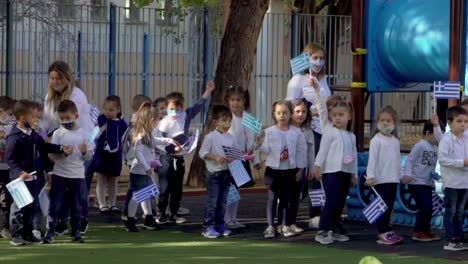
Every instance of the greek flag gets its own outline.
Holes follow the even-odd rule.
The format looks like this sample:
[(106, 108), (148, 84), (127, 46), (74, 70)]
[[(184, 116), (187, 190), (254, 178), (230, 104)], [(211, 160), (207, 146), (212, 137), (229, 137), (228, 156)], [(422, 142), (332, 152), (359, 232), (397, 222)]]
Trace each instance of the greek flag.
[(255, 116), (245, 111), (243, 113), (242, 124), (243, 126), (253, 133), (257, 135), (260, 134), (262, 127), (262, 121)]
[(6, 185), (7, 189), (10, 193), (17, 207), (21, 209), (22, 208), (32, 203), (34, 200), (26, 185), (22, 179), (21, 178), (17, 178)]
[(245, 161), (244, 155), (241, 150), (227, 146), (222, 146), (224, 152), (227, 158), (230, 158), (236, 160), (240, 160)]
[(140, 190), (134, 192), (133, 195), (134, 200), (138, 203), (140, 203), (158, 195), (159, 195), (159, 191), (155, 183), (153, 182), (151, 185), (147, 186)]
[(323, 189), (311, 189), (313, 190), (309, 190), (309, 194), (312, 206), (315, 207), (323, 207), (325, 204), (325, 193)]
[(90, 108), (89, 113), (91, 120), (92, 121), (94, 125), (98, 125), (98, 122), (97, 122), (99, 114), (100, 114), (100, 108), (93, 104), (89, 104)]
[(292, 71), (292, 74), (295, 75), (304, 71), (305, 70), (312, 68), (312, 64), (309, 53), (304, 53), (290, 60), (291, 67)]
[(434, 84), (434, 97), (437, 99), (459, 99), (460, 97), (460, 82), (449, 81), (443, 82), (439, 81), (435, 81)]
[(229, 191), (226, 205), (229, 205), (234, 203), (240, 200), (240, 196), (238, 191), (236, 187), (232, 184), (231, 184), (229, 188)]
[(375, 223), (376, 220), (386, 211), (388, 207), (380, 196), (377, 196), (372, 202), (363, 209), (363, 213), (369, 222), (371, 224)]
[(444, 208), (443, 203), (443, 199), (435, 192), (433, 192), (432, 195), (432, 215), (433, 217), (436, 216), (441, 213), (443, 208)]

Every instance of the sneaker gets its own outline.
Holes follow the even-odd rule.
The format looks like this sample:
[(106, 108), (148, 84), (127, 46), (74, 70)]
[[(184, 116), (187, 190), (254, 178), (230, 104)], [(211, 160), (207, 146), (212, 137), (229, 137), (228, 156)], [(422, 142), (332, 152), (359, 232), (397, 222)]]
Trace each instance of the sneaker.
[(40, 240), (42, 239), (42, 235), (40, 230), (34, 230), (33, 229), (32, 234), (36, 239)]
[(319, 227), (320, 218), (321, 217), (317, 216), (315, 217), (314, 217), (310, 219), (309, 220), (309, 221), (308, 225), (310, 229), (318, 229)]
[(62, 221), (59, 221), (55, 229), (55, 233), (58, 235), (63, 235), (68, 234), (69, 230), (68, 232), (68, 227), (66, 223)]
[(432, 241), (440, 241), (441, 239), (441, 237), (429, 231), (429, 232), (426, 233), (431, 237)]
[(3, 228), (0, 232), (0, 237), (7, 239), (11, 239), (11, 235), (10, 231), (6, 228)]
[(333, 232), (331, 231), (325, 231), (321, 230), (323, 231), (319, 231), (315, 237), (315, 241), (319, 242), (319, 243), (324, 245), (334, 243), (333, 236)]
[(135, 218), (132, 217), (128, 217), (128, 219), (125, 223), (125, 230), (128, 232), (139, 232), (139, 231), (135, 224)]
[(219, 225), (217, 228), (218, 234), (219, 232), (222, 236), (227, 237), (231, 235), (232, 233), (233, 232), (224, 225)]
[(168, 215), (166, 214), (164, 215), (158, 215), (156, 220), (158, 224), (164, 224), (168, 223), (169, 219)]
[(274, 238), (276, 236), (275, 232), (275, 228), (272, 226), (268, 226), (266, 230), (264, 232), (264, 238), (268, 239), (269, 238)]
[(350, 239), (349, 237), (343, 234), (333, 232), (332, 237), (333, 241), (344, 242), (349, 241)]
[(190, 214), (190, 210), (186, 208), (180, 207), (177, 213), (179, 215), (183, 216), (188, 215)]
[(54, 242), (54, 237), (47, 234), (46, 234), (42, 241), (42, 244), (53, 244)]
[(398, 243), (404, 241), (404, 237), (399, 235), (393, 231), (391, 231), (390, 234), (390, 236), (394, 237), (397, 242)]
[(177, 215), (172, 215), (170, 216), (168, 221), (171, 223), (180, 224), (185, 223), (187, 220), (184, 218)]
[(127, 221), (128, 220), (128, 216), (125, 212), (123, 215), (122, 213), (121, 220), (123, 221)]
[(39, 239), (34, 236), (32, 232), (30, 232), (32, 233), (24, 237), (24, 240), (30, 242), (32, 244), (38, 244), (42, 242), (40, 238)]
[(119, 207), (113, 206), (111, 208), (110, 206), (109, 212), (110, 210), (110, 214), (120, 215), (121, 213), (121, 209), (117, 208)]
[(83, 239), (79, 233), (78, 234), (72, 237), (72, 241), (70, 242), (75, 243), (85, 243), (84, 239)]
[(383, 245), (393, 245), (403, 241), (392, 231), (384, 233), (378, 235), (378, 238), (377, 243)]
[(338, 233), (343, 235), (347, 235), (348, 233), (346, 229), (344, 227), (341, 221), (336, 225), (335, 230), (336, 228), (336, 233)]
[(452, 241), (447, 241), (444, 245), (443, 249), (445, 250), (454, 251), (458, 251), (467, 250), (462, 242)]
[(110, 213), (109, 207), (103, 207), (99, 209), (100, 214), (103, 215), (109, 215)]
[(290, 231), (292, 231), (294, 233), (299, 234), (304, 232), (304, 230), (298, 227), (298, 226), (294, 224), (290, 226)]
[(10, 241), (10, 245), (13, 246), (18, 246), (31, 245), (32, 243), (23, 239), (24, 238), (16, 237), (12, 237)]
[(427, 232), (413, 232), (412, 236), (412, 240), (416, 241), (425, 242), (429, 242), (433, 241), (432, 238), (432, 236)]
[(226, 225), (229, 229), (239, 229), (246, 228), (246, 225), (242, 224), (237, 221), (235, 221)]
[(290, 227), (288, 226), (283, 226), (282, 229), (282, 233), (283, 237), (291, 237), (296, 235), (296, 233), (292, 231)]
[(202, 233), (202, 235), (206, 238), (208, 238), (212, 239), (220, 237), (222, 235), (218, 232), (217, 232), (213, 226), (208, 226)]
[(281, 225), (279, 226), (277, 226), (276, 231), (277, 236), (278, 235), (282, 235), (282, 227), (284, 226)]
[(148, 230), (155, 230), (160, 229), (158, 224), (156, 222), (153, 216), (151, 215), (146, 215), (143, 227)]
[(80, 227), (80, 234), (86, 234), (86, 233), (88, 230), (89, 225), (88, 218), (84, 217), (82, 217)]

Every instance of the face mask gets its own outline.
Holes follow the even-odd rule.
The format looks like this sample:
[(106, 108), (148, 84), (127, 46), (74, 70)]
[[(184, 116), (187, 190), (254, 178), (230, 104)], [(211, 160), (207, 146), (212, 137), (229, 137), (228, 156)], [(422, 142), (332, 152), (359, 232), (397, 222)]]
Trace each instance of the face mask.
[(75, 121), (69, 121), (67, 122), (62, 122), (61, 124), (65, 129), (70, 130), (75, 126)]
[(57, 92), (61, 93), (64, 89), (66, 85), (64, 84), (59, 85), (53, 86), (53, 89)]
[(174, 110), (169, 110), (168, 108), (167, 113), (167, 115), (175, 119), (179, 118), (181, 116), (181, 112)]
[(316, 73), (319, 73), (323, 68), (325, 64), (325, 61), (323, 60), (312, 60), (311, 62), (313, 66), (311, 69)]
[(37, 130), (39, 129), (39, 121), (35, 121), (32, 126), (32, 129)]
[(392, 125), (388, 127), (385, 127), (383, 124), (379, 123), (378, 126), (378, 130), (382, 133), (386, 135), (387, 135), (391, 134), (394, 130), (395, 127)]
[(229, 129), (231, 125), (231, 122), (226, 122), (220, 121), (219, 123), (218, 121), (218, 126), (219, 130), (223, 132), (227, 132)]

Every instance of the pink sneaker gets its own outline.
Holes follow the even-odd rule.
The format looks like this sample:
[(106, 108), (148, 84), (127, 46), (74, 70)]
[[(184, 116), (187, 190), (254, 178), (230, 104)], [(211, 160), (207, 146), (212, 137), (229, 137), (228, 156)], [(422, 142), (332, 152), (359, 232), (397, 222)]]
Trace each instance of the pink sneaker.
[(398, 241), (397, 243), (404, 241), (404, 237), (399, 235), (393, 231), (389, 232), (391, 233), (390, 235)]
[(403, 241), (392, 231), (390, 232), (383, 233), (378, 235), (378, 238), (377, 243), (383, 245), (393, 245)]

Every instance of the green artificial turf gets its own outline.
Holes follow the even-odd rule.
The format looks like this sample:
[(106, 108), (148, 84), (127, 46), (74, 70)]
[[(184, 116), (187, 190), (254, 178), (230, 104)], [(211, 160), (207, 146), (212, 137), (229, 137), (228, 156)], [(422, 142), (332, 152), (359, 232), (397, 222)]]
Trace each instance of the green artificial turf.
[(362, 257), (372, 255), (380, 259), (384, 264), (391, 263), (407, 264), (414, 263), (424, 264), (437, 263), (461, 263), (449, 260), (373, 253), (359, 251), (335, 249), (316, 245), (292, 243), (282, 243), (266, 241), (225, 238), (210, 240), (204, 238), (200, 235), (167, 230), (161, 231), (142, 231), (138, 233), (128, 233), (124, 231), (122, 226), (112, 225), (99, 225), (91, 228), (84, 244), (73, 244), (69, 242), (69, 236), (64, 236), (57, 239), (55, 244), (49, 245), (36, 245), (24, 247), (11, 247), (7, 240), (0, 240), (0, 264), (14, 263), (55, 264), (96, 263), (109, 264), (190, 263), (217, 263), (255, 263), (282, 264), (299, 263), (303, 264), (318, 263), (358, 263)]

